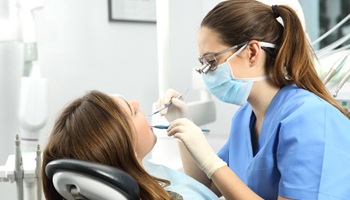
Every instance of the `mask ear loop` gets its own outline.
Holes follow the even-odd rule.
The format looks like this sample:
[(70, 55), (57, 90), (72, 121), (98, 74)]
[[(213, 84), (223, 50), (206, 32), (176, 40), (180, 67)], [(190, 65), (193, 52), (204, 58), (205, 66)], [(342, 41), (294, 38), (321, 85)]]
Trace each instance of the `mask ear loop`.
[(229, 62), (229, 60), (233, 58), (233, 57), (237, 55), (245, 49), (248, 44), (248, 43), (244, 45), (229, 57), (227, 58), (225, 62)]
[(225, 62), (226, 62), (229, 68), (230, 73), (232, 78), (235, 78), (231, 69), (231, 66), (229, 62), (233, 57), (237, 55), (245, 49), (248, 44), (247, 42), (245, 45), (244, 45), (234, 53), (230, 56), (227, 58)]
[[(231, 58), (235, 56), (241, 52), (248, 46), (248, 42), (244, 45), (234, 53), (228, 58), (227, 58), (226, 62), (228, 62)], [(261, 46), (262, 47), (275, 48), (276, 45), (268, 42), (258, 42)]]
[[(271, 74), (259, 77), (253, 78), (239, 78), (239, 79), (235, 77), (234, 76), (231, 70), (231, 76), (235, 79), (239, 80), (254, 81), (259, 81), (268, 79), (272, 77), (272, 75)], [(268, 42), (258, 42), (261, 46), (262, 47), (275, 48), (276, 45)], [(229, 57), (226, 61), (227, 62), (233, 57), (238, 54), (242, 51), (244, 50), (244, 48), (249, 44), (247, 43), (236, 52)], [(230, 67), (229, 63), (228, 64)]]

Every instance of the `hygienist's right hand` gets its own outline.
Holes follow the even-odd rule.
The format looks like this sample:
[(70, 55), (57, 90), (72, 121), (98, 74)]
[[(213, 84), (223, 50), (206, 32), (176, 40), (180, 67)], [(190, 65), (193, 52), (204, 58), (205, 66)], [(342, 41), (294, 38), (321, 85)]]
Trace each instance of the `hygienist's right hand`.
[(189, 114), (188, 113), (188, 108), (182, 96), (180, 99), (175, 98), (182, 94), (173, 89), (168, 89), (163, 97), (159, 98), (155, 103), (156, 110), (161, 108), (166, 104), (172, 101), (172, 105), (171, 105), (167, 108), (163, 110), (158, 113), (162, 116), (166, 116), (165, 117), (169, 123), (176, 119), (181, 118), (190, 118)]

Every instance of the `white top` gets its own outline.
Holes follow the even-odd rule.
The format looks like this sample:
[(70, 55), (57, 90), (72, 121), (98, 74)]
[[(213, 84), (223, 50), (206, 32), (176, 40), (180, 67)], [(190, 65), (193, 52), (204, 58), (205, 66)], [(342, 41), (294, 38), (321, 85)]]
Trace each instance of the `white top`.
[(148, 161), (143, 161), (144, 166), (147, 172), (156, 177), (168, 180), (172, 183), (164, 189), (170, 191), (175, 192), (181, 195), (184, 200), (206, 200), (211, 199), (209, 200), (219, 199), (211, 190), (199, 182), (187, 175), (180, 171), (174, 170), (163, 165), (159, 165)]

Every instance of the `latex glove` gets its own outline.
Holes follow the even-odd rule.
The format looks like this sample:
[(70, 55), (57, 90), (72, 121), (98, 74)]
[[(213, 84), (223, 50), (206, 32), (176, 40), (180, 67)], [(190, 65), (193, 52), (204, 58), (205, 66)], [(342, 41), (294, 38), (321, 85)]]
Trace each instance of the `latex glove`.
[(181, 118), (176, 120), (172, 122), (167, 130), (169, 136), (173, 136), (181, 140), (185, 145), (187, 149), (190, 153), (199, 166), (206, 174), (210, 178), (217, 169), (227, 165), (222, 159), (218, 157), (207, 141), (207, 140), (201, 129), (197, 126), (191, 121), (185, 118)]
[(183, 97), (177, 98), (175, 98), (179, 96), (182, 94), (177, 91), (173, 89), (168, 89), (163, 97), (159, 98), (155, 103), (156, 110), (161, 108), (166, 104), (170, 102), (173, 104), (169, 106), (169, 107), (159, 112), (160, 115), (165, 117), (169, 123), (170, 122), (179, 118), (189, 118), (188, 112), (188, 108), (185, 102), (184, 101)]

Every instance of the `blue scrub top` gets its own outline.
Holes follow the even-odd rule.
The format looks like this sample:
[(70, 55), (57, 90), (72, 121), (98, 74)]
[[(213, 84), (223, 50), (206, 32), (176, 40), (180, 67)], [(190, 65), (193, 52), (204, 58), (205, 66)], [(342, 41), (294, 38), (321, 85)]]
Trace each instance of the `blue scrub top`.
[(273, 99), (266, 113), (262, 126), (256, 152), (253, 152), (251, 140), (251, 130), (255, 117), (249, 104), (242, 107), (238, 110), (233, 118), (229, 139), (218, 154), (229, 166), (252, 190), (265, 199), (277, 199), (277, 195), (293, 199), (322, 199), (326, 200), (339, 199), (350, 199), (350, 120), (337, 109), (322, 99), (310, 92), (293, 85), (289, 85), (281, 89)]

